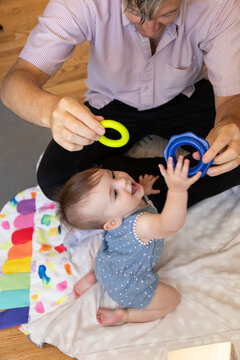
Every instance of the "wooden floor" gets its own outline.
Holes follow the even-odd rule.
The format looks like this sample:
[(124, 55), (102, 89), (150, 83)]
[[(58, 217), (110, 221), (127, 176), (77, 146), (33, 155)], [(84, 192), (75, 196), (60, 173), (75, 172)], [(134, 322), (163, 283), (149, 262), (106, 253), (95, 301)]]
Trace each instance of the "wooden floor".
[[(3, 78), (11, 66), (17, 58), (26, 41), (28, 34), (37, 22), (38, 16), (43, 12), (44, 8), (48, 1), (46, 0), (0, 0), (0, 23), (4, 29), (0, 31), (0, 85)], [(85, 84), (88, 58), (88, 51), (89, 47), (87, 42), (75, 49), (73, 56), (68, 60), (55, 76), (50, 79), (44, 88), (48, 91), (58, 95), (65, 95), (77, 97), (81, 102), (83, 99), (83, 95), (86, 90)]]
[(47, 345), (41, 349), (35, 345), (28, 339), (26, 335), (22, 334), (17, 328), (13, 328), (5, 330), (0, 330), (0, 360), (68, 360), (73, 358), (66, 355), (61, 352), (57, 348), (50, 345)]
[[(13, 63), (14, 63), (26, 41), (28, 34), (37, 22), (37, 18), (41, 14), (48, 0), (0, 0), (0, 24), (3, 28), (0, 32), (0, 87), (3, 78)], [(46, 84), (45, 89), (58, 95), (64, 95), (73, 96), (82, 101), (84, 92), (86, 91), (85, 83), (88, 58), (88, 44), (85, 43), (75, 51), (73, 55), (52, 79)], [(53, 346), (48, 345), (42, 349), (38, 348), (28, 340), (27, 336), (23, 334), (16, 328), (12, 328), (5, 330), (0, 330), (0, 360), (44, 360), (48, 359), (55, 360), (66, 360), (71, 358), (62, 353)]]

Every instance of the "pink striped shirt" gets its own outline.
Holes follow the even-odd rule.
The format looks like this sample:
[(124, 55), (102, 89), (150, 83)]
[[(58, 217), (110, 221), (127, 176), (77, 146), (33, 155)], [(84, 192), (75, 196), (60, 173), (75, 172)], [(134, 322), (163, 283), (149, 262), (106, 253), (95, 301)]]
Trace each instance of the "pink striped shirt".
[(39, 23), (32, 31), (20, 56), (48, 74), (53, 75), (72, 54), (75, 46), (83, 43), (86, 38), (91, 46), (88, 68), (88, 78), (86, 84), (89, 89), (85, 95), (92, 106), (100, 108), (115, 99), (142, 110), (153, 108), (162, 105), (181, 93), (190, 96), (194, 91), (194, 84), (204, 76), (203, 65), (207, 66), (209, 79), (217, 96), (227, 96), (240, 93), (240, 0), (183, 0), (179, 15), (174, 22), (167, 26), (158, 45), (156, 53), (152, 56), (149, 39), (145, 38), (138, 33), (132, 23), (126, 18), (121, 0), (50, 0), (43, 15), (39, 19)]

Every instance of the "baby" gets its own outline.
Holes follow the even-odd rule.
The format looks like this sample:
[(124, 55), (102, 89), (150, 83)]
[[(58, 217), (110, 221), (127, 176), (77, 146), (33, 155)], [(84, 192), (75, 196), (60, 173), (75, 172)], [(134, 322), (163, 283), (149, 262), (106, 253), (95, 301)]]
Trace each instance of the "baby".
[(189, 161), (180, 156), (174, 169), (172, 157), (168, 159), (167, 170), (163, 165), (159, 165), (160, 173), (164, 178), (168, 188), (166, 201), (162, 212), (159, 214), (147, 195), (159, 193), (159, 189), (154, 191), (153, 186), (157, 178), (151, 175), (140, 176), (138, 184), (125, 172), (94, 168), (83, 171), (73, 176), (65, 185), (59, 195), (59, 212), (61, 220), (73, 228), (84, 229), (105, 229), (102, 245), (96, 257), (94, 270), (78, 281), (74, 288), (75, 297), (79, 297), (97, 281), (101, 283), (107, 294), (121, 306), (117, 309), (98, 308), (97, 319), (98, 323), (106, 326), (122, 322), (148, 322), (162, 317), (176, 308), (179, 302), (179, 294), (172, 286), (162, 283), (154, 271), (154, 267), (161, 254), (163, 246), (163, 238), (174, 234), (183, 226), (187, 210), (188, 188), (200, 178), (201, 172), (188, 179)]

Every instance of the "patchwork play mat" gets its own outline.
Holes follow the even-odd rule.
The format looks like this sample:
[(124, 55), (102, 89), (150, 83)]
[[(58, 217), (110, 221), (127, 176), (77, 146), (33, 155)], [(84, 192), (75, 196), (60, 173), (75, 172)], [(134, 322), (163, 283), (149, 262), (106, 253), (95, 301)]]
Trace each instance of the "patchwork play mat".
[[(48, 343), (56, 346), (64, 353), (80, 360), (104, 360), (113, 359), (124, 360), (134, 358), (141, 360), (166, 360), (166, 355), (169, 350), (231, 340), (240, 359), (240, 188), (235, 188), (197, 204), (189, 210), (186, 223), (178, 233), (167, 239), (158, 266), (159, 275), (162, 281), (175, 286), (181, 295), (181, 302), (177, 309), (160, 320), (141, 324), (127, 324), (108, 327), (101, 327), (96, 320), (96, 312), (99, 306), (116, 307), (115, 303), (106, 295), (100, 285), (96, 284), (76, 301), (72, 292), (73, 284), (90, 270), (93, 259), (101, 243), (101, 231), (78, 231), (69, 233), (61, 225), (56, 214), (56, 204), (46, 198), (37, 186), (19, 193), (6, 204), (0, 213), (0, 309), (10, 309), (0, 314), (0, 329), (22, 324), (21, 329), (38, 347)], [(131, 156), (155, 156), (160, 154), (161, 140), (154, 137), (146, 140), (132, 150)]]

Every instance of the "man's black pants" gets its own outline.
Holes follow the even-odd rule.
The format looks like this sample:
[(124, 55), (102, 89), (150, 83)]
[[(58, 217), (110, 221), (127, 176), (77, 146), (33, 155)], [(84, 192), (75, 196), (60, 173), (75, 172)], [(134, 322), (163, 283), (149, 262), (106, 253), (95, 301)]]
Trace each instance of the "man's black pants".
[[(123, 147), (119, 148), (106, 147), (97, 141), (77, 152), (70, 152), (62, 148), (52, 139), (43, 156), (38, 169), (37, 176), (38, 183), (44, 193), (48, 198), (53, 199), (59, 190), (70, 177), (76, 173), (97, 164), (109, 169), (126, 171), (138, 182), (138, 175), (149, 174), (159, 175), (158, 163), (166, 164), (164, 158), (149, 158), (133, 159), (124, 155), (136, 142), (145, 136), (155, 134), (167, 139), (174, 135), (180, 134), (188, 131), (192, 131), (201, 137), (205, 138), (214, 125), (215, 113), (214, 96), (211, 84), (207, 80), (202, 80), (195, 85), (196, 90), (190, 98), (183, 95), (179, 95), (168, 103), (154, 109), (141, 111), (115, 100), (100, 110), (93, 108), (87, 103), (86, 104), (95, 115), (101, 115), (106, 119), (112, 119), (118, 121), (128, 128), (130, 135), (130, 142)], [(240, 167), (224, 174), (214, 177), (205, 176), (189, 188), (189, 196), (188, 207), (206, 198), (213, 196), (230, 188), (240, 184)], [(154, 187), (161, 190), (161, 194), (149, 196), (160, 212), (165, 202), (167, 188), (164, 180), (161, 174)], [(114, 130), (108, 129), (105, 136), (116, 139), (118, 135)], [(194, 161), (189, 154), (188, 157), (193, 165)]]

